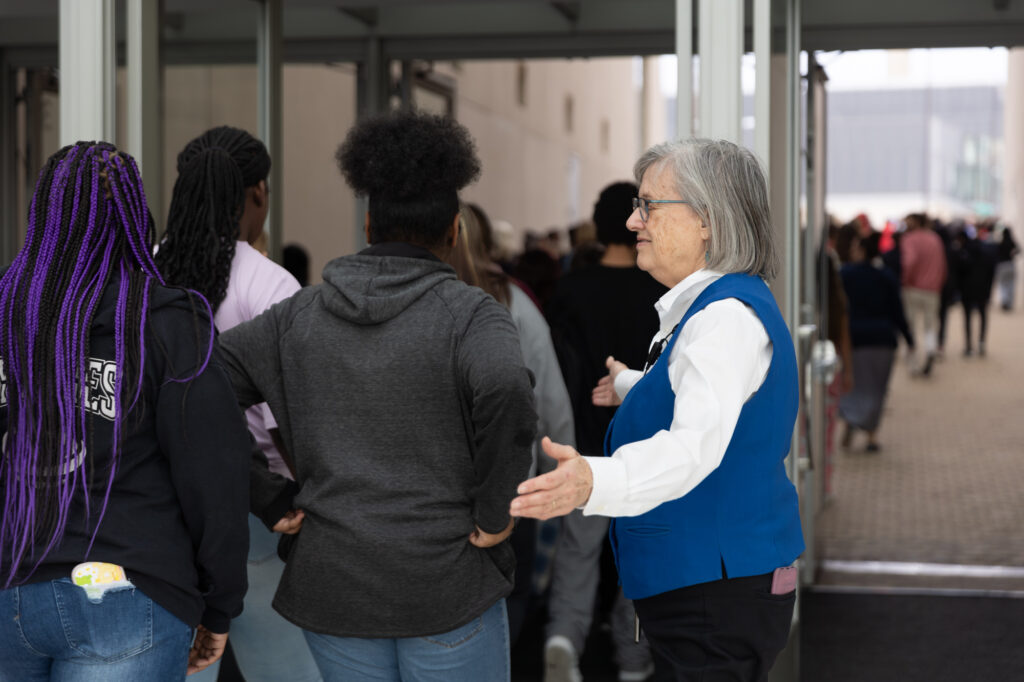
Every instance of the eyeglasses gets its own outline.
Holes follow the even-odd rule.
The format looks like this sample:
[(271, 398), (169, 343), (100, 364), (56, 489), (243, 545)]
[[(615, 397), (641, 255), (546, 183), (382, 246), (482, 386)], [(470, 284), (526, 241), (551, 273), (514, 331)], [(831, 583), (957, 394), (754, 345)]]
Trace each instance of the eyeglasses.
[(639, 197), (632, 198), (632, 206), (634, 210), (640, 209), (640, 217), (643, 222), (648, 221), (650, 206), (652, 204), (688, 204), (692, 202), (681, 200), (652, 200)]

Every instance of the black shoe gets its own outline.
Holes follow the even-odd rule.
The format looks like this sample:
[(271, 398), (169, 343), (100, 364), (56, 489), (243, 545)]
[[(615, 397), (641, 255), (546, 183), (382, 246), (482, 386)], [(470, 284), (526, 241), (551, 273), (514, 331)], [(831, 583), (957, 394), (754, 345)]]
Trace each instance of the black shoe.
[(970, 348), (966, 348), (963, 353), (964, 358), (965, 357), (971, 357), (973, 354), (973, 350)]
[(866, 453), (878, 453), (880, 450), (880, 445), (877, 443), (868, 443), (865, 448)]
[(934, 354), (929, 354), (921, 370), (921, 374), (925, 376), (929, 376), (931, 372), (934, 362), (935, 357)]

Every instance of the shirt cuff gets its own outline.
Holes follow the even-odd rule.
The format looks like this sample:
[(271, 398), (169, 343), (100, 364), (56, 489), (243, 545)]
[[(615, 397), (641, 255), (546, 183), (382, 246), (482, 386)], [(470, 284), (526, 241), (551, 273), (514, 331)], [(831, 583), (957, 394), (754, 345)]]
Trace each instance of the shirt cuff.
[(620, 372), (616, 377), (613, 384), (614, 389), (620, 400), (624, 400), (626, 396), (631, 389), (639, 380), (644, 374), (640, 371), (631, 369), (627, 369)]
[(593, 484), (589, 499), (582, 509), (585, 516), (595, 515), (608, 516), (615, 516), (614, 504), (625, 499), (628, 487), (625, 465), (623, 461), (610, 457), (600, 457), (586, 456), (585, 458), (591, 469)]

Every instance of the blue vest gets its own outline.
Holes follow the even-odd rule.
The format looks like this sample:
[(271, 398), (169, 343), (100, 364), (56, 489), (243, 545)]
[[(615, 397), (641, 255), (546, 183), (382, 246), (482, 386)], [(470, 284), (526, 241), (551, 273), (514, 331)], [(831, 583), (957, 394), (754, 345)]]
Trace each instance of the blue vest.
[(804, 549), (797, 494), (786, 473), (783, 461), (789, 450), (798, 406), (798, 377), (792, 339), (771, 293), (761, 278), (743, 274), (728, 274), (709, 285), (692, 304), (654, 366), (634, 385), (617, 411), (605, 438), (605, 456), (610, 456), (619, 446), (649, 438), (672, 424), (675, 396), (669, 381), (668, 366), (672, 349), (689, 318), (712, 302), (735, 297), (752, 308), (764, 326), (773, 346), (771, 363), (764, 382), (743, 407), (720, 466), (689, 493), (638, 516), (613, 519), (610, 532), (617, 566), (626, 598), (645, 598), (678, 588), (723, 578), (723, 567), (728, 578), (765, 574), (793, 562)]

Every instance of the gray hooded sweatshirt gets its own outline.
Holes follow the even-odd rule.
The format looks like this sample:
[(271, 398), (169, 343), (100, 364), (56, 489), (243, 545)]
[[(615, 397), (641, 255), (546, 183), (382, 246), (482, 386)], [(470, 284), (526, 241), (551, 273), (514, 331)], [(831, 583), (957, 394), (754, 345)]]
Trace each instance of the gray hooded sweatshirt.
[(295, 467), (298, 492), (293, 501), (284, 482), (260, 475), (253, 477), (253, 505), (263, 504), (263, 518), (271, 524), (291, 503), (306, 515), (273, 603), (281, 614), (304, 629), (335, 636), (406, 637), (442, 633), (470, 622), (511, 591), (515, 558), (507, 541), (485, 550), (467, 541), (476, 526), (489, 533), (500, 533), (509, 523), (508, 507), (517, 486), (528, 474), (536, 425), (530, 374), (523, 364), (517, 333), (507, 310), (480, 290), (458, 281), (452, 269), (424, 249), (404, 244), (382, 244), (328, 263), (321, 285), (306, 288), (251, 321), (225, 332), (220, 338), (226, 368), (242, 405), (268, 402)]

